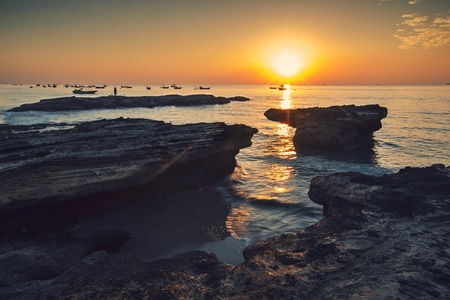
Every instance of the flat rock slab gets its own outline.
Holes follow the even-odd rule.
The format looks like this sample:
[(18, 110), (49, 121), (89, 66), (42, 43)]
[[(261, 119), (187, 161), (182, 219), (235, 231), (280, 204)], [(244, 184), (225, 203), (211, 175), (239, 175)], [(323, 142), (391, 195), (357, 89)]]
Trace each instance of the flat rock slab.
[(285, 123), (297, 129), (293, 140), (297, 152), (309, 149), (344, 150), (359, 148), (369, 148), (373, 147), (372, 133), (382, 128), (381, 120), (387, 116), (387, 109), (378, 105), (366, 105), (362, 106), (348, 105), (343, 106), (319, 107), (299, 109), (277, 109), (271, 108), (263, 114), (270, 120)]
[(204, 94), (186, 95), (175, 95), (151, 96), (112, 96), (90, 97), (77, 97), (73, 96), (48, 99), (43, 99), (36, 103), (24, 104), (18, 107), (13, 108), (9, 110), (10, 112), (33, 111), (47, 111), (49, 112), (75, 110), (104, 109), (133, 108), (139, 107), (150, 108), (161, 106), (188, 106), (209, 105), (226, 104), (232, 101), (248, 101), (249, 99), (241, 96), (229, 97), (222, 97)]
[[(237, 266), (228, 265), (219, 261), (215, 255), (201, 251), (189, 252), (166, 259), (149, 262), (140, 262), (131, 257), (109, 252), (101, 243), (96, 245), (101, 249), (92, 253), (93, 241), (78, 241), (68, 248), (70, 255), (64, 267), (54, 267), (53, 259), (47, 258), (48, 267), (43, 262), (35, 263), (36, 253), (31, 251), (16, 240), (12, 243), (7, 240), (0, 245), (0, 270), (7, 270), (8, 276), (0, 276), (0, 298), (10, 299), (45, 298), (72, 299), (100, 299), (115, 298), (138, 299), (150, 298), (155, 299), (446, 299), (450, 293), (450, 168), (443, 165), (434, 165), (422, 168), (404, 168), (397, 173), (377, 177), (356, 173), (340, 173), (313, 178), (310, 190), (310, 199), (324, 206), (324, 219), (305, 230), (272, 238), (248, 247), (244, 251), (245, 262)], [(126, 235), (118, 232), (106, 233), (104, 240), (115, 245), (125, 240)], [(22, 267), (12, 268), (9, 259), (1, 260), (1, 256), (15, 259)], [(33, 268), (24, 268), (29, 263)]]
[(45, 126), (0, 126), (0, 216), (1, 232), (12, 226), (17, 226), (28, 220), (35, 222), (58, 222), (65, 218), (71, 219), (82, 214), (119, 206), (123, 203), (158, 195), (165, 195), (182, 188), (197, 188), (220, 181), (227, 175), (232, 173), (236, 164), (235, 155), (243, 148), (251, 146), (251, 138), (258, 130), (244, 125), (227, 125), (223, 123), (201, 123), (175, 126), (168, 123), (144, 119), (120, 119), (104, 120), (77, 124), (73, 128), (47, 131)]

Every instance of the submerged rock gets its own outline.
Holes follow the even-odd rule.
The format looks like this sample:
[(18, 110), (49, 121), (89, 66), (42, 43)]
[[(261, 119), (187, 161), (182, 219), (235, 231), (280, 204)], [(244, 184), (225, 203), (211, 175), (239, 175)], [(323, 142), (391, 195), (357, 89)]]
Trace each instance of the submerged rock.
[(382, 128), (381, 120), (387, 116), (387, 109), (378, 105), (368, 105), (362, 106), (347, 105), (322, 108), (317, 107), (300, 109), (269, 109), (264, 114), (269, 120), (281, 122), (296, 128), (296, 132), (294, 138), (294, 145), (298, 152), (308, 148), (317, 149), (338, 150), (358, 148), (360, 147), (367, 148), (373, 147), (373, 143), (372, 136), (373, 132)]
[(175, 126), (164, 122), (141, 119), (121, 119), (103, 120), (78, 124), (72, 128), (46, 131), (35, 126), (16, 126), (2, 125), (0, 133), (0, 233), (24, 226), (30, 226), (70, 222), (84, 216), (119, 208), (130, 203), (188, 188), (197, 188), (220, 181), (226, 176), (232, 173), (236, 165), (235, 157), (239, 150), (251, 146), (251, 138), (258, 130), (244, 125), (227, 125), (223, 123), (201, 123)]
[[(136, 299), (148, 298), (155, 299), (359, 299), (445, 299), (450, 293), (450, 231), (450, 168), (443, 165), (435, 165), (424, 168), (405, 168), (397, 173), (377, 177), (356, 173), (338, 173), (312, 179), (309, 196), (312, 200), (324, 206), (324, 219), (312, 226), (301, 231), (272, 238), (248, 247), (244, 250), (245, 262), (237, 266), (228, 265), (219, 261), (215, 255), (200, 251), (189, 252), (166, 259), (149, 262), (140, 262), (131, 257), (103, 250), (84, 255), (71, 255), (64, 267), (55, 268), (50, 260), (45, 277), (33, 275), (23, 265), (11, 275), (18, 280), (10, 280), (4, 276), (0, 285), (0, 298), (10, 299), (47, 298), (70, 299), (98, 299), (113, 298)], [(2, 263), (9, 263), (7, 259), (1, 260), (11, 254), (11, 243), (2, 243), (0, 247), (0, 270), (4, 270)], [(84, 253), (89, 242), (77, 242), (76, 246)], [(23, 262), (16, 260), (19, 265), (29, 263), (24, 257)], [(37, 269), (47, 270), (44, 263)], [(16, 241), (14, 245), (25, 245)]]
[(140, 107), (151, 108), (161, 106), (188, 106), (207, 105), (226, 104), (232, 101), (248, 101), (249, 99), (241, 96), (229, 97), (224, 97), (202, 94), (197, 94), (193, 95), (173, 95), (151, 96), (111, 96), (89, 97), (76, 97), (74, 96), (49, 99), (43, 99), (36, 103), (22, 104), (21, 106), (10, 109), (9, 112), (34, 111), (47, 111), (51, 112), (55, 111), (78, 110), (101, 109), (132, 108)]

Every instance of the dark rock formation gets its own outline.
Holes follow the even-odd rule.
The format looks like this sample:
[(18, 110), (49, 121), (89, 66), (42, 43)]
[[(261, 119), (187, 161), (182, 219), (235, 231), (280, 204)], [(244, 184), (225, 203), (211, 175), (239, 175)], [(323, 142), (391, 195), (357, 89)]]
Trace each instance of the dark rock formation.
[(341, 149), (351, 149), (360, 147), (371, 148), (373, 144), (372, 136), (373, 132), (378, 130), (382, 127), (381, 120), (387, 116), (387, 109), (378, 105), (367, 105), (363, 106), (348, 105), (344, 106), (335, 106), (324, 108), (286, 109), (269, 109), (264, 114), (269, 120), (281, 122), (296, 128), (296, 132), (294, 138), (294, 144), (298, 152), (308, 148), (334, 150)]
[(231, 97), (217, 97), (212, 95), (200, 94), (194, 95), (174, 95), (152, 96), (112, 96), (90, 97), (77, 97), (73, 96), (49, 99), (43, 99), (36, 103), (24, 104), (18, 107), (13, 108), (9, 110), (10, 112), (31, 111), (56, 111), (77, 110), (100, 109), (132, 108), (139, 107), (151, 108), (159, 106), (188, 106), (207, 105), (226, 104), (232, 101), (248, 101), (249, 99), (241, 96)]
[(219, 181), (232, 172), (236, 164), (235, 155), (243, 148), (251, 145), (251, 137), (258, 131), (245, 125), (227, 125), (223, 123), (204, 123), (175, 126), (164, 122), (141, 119), (121, 119), (103, 120), (78, 124), (70, 129), (45, 131), (43, 126), (14, 126), (4, 125), (0, 127), (0, 223), (0, 234), (21, 226), (41, 224), (55, 224), (69, 222), (82, 216), (98, 213), (111, 209), (118, 208), (127, 203), (170, 193), (180, 189), (202, 187)]
[[(355, 173), (338, 173), (313, 179), (309, 194), (312, 200), (324, 206), (324, 219), (305, 230), (272, 238), (244, 249), (245, 262), (235, 267), (222, 263), (213, 255), (203, 252), (189, 252), (167, 259), (144, 263), (123, 254), (110, 252), (99, 245), (99, 251), (92, 252), (92, 242), (71, 240), (61, 234), (47, 239), (34, 236), (34, 244), (47, 250), (47, 255), (36, 256), (39, 250), (22, 241), (27, 238), (5, 239), (0, 243), (0, 298), (5, 299), (143, 299), (147, 298), (156, 299), (446, 299), (450, 293), (450, 168), (442, 165), (435, 165), (425, 168), (406, 168), (395, 174), (376, 177)], [(122, 241), (120, 233), (109, 233), (107, 239)], [(55, 257), (68, 258), (59, 266), (55, 267)], [(61, 254), (66, 246), (69, 254)], [(34, 268), (26, 269), (26, 264), (31, 264)]]

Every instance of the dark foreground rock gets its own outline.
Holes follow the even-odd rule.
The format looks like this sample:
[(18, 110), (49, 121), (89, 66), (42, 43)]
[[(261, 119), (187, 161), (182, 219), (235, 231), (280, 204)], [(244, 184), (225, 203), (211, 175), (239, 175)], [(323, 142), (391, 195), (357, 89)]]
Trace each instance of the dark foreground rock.
[(264, 114), (269, 120), (281, 122), (296, 128), (296, 132), (294, 138), (294, 145), (298, 152), (306, 149), (315, 149), (338, 150), (358, 148), (369, 148), (373, 147), (372, 133), (382, 128), (381, 120), (387, 116), (387, 109), (378, 105), (368, 105), (362, 106), (346, 105), (344, 106), (335, 106), (324, 108), (319, 107), (300, 109), (269, 109)]
[[(235, 267), (222, 263), (212, 254), (198, 251), (185, 253), (172, 258), (150, 262), (141, 262), (100, 245), (93, 245), (91, 241), (75, 240), (59, 235), (40, 237), (32, 246), (25, 244), (26, 236), (3, 240), (0, 249), (0, 299), (254, 299), (447, 299), (450, 292), (450, 168), (442, 165), (435, 165), (425, 168), (406, 168), (395, 174), (376, 177), (355, 173), (338, 173), (313, 179), (309, 194), (312, 200), (324, 206), (324, 219), (305, 230), (272, 238), (244, 249), (245, 262)], [(117, 232), (98, 233), (107, 241), (123, 241), (127, 236)], [(37, 256), (39, 246), (47, 250), (47, 255)], [(60, 250), (67, 249), (68, 255)]]
[(27, 226), (67, 223), (82, 217), (103, 212), (160, 195), (167, 195), (181, 189), (197, 188), (218, 182), (233, 172), (236, 165), (235, 157), (239, 150), (251, 145), (251, 138), (258, 130), (244, 125), (227, 125), (223, 123), (201, 123), (175, 126), (164, 122), (141, 119), (121, 119), (103, 120), (78, 124), (73, 128), (47, 131), (44, 126), (0, 126), (0, 234)]
[(52, 112), (56, 111), (77, 110), (102, 109), (131, 108), (141, 107), (150, 108), (161, 106), (188, 106), (207, 105), (226, 104), (232, 101), (248, 101), (249, 99), (241, 96), (229, 97), (222, 97), (204, 94), (186, 95), (177, 95), (150, 96), (112, 96), (90, 97), (76, 97), (74, 96), (49, 99), (43, 99), (36, 103), (24, 104), (18, 107), (13, 108), (9, 110), (10, 112), (33, 111), (45, 111)]

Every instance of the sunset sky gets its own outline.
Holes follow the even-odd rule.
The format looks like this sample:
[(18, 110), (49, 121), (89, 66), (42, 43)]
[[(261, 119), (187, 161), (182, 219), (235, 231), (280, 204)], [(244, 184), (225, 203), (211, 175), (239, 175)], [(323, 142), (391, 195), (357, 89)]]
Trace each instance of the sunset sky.
[(59, 83), (156, 84), (165, 83), (194, 84), (271, 84), (283, 82), (298, 84), (441, 84), (450, 82), (450, 0), (280, 0), (276, 1), (254, 0), (194, 0), (190, 1), (172, 0), (151, 1), (137, 0), (63, 0), (0, 0), (0, 83)]

